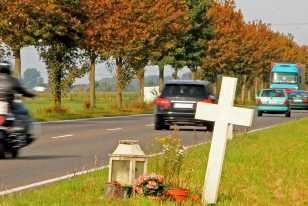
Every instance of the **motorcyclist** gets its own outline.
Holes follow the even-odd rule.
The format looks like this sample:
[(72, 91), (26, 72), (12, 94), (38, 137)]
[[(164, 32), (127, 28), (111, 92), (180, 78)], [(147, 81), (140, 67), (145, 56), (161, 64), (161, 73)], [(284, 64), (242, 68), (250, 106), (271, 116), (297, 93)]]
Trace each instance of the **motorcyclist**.
[[(22, 94), (23, 96), (32, 98), (35, 97), (35, 94), (29, 91), (22, 87), (17, 78), (12, 77), (11, 74), (11, 63), (7, 60), (3, 60), (1, 61), (0, 62), (0, 91), (9, 93), (18, 94)], [(26, 117), (26, 129), (25, 129), (28, 135), (28, 138), (30, 135), (28, 129), (30, 121), (30, 117), (28, 113), (28, 110), (24, 108), (22, 104), (19, 104), (13, 101), (9, 101), (9, 105), (11, 109), (11, 112), (15, 115), (25, 115)]]

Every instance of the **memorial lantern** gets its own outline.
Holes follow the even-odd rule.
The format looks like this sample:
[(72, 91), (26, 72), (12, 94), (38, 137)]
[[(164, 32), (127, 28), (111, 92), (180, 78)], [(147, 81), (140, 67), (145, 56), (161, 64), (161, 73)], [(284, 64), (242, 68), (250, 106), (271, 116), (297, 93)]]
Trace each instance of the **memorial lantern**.
[(109, 169), (108, 182), (117, 182), (123, 185), (127, 184), (132, 185), (134, 184), (134, 180), (142, 174), (147, 173), (147, 161), (149, 156), (145, 154), (139, 145), (139, 140), (119, 140), (119, 144), (115, 151), (111, 154), (109, 154), (110, 159), (109, 164)]

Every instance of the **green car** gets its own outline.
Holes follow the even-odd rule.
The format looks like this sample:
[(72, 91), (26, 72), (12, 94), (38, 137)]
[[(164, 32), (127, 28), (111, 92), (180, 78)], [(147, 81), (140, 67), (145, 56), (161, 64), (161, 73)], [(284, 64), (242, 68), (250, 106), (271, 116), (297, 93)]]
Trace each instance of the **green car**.
[(285, 117), (290, 117), (291, 115), (291, 110), (290, 103), (288, 99), (288, 95), (284, 89), (263, 89), (258, 97), (257, 107), (258, 111), (258, 116), (262, 116), (263, 113), (274, 114), (285, 114)]
[(294, 91), (290, 91), (288, 94), (289, 100), (291, 104), (291, 109), (299, 109), (308, 110), (308, 91), (305, 91), (298, 90)]

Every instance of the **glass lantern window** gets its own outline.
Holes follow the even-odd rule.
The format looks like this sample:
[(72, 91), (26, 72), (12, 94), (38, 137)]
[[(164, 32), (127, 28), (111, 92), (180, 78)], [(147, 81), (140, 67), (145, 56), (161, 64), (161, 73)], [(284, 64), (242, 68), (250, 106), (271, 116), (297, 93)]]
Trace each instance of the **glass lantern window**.
[(136, 161), (135, 175), (135, 179), (137, 179), (140, 175), (144, 173), (144, 167), (145, 161)]
[(116, 181), (122, 184), (129, 182), (129, 175), (130, 161), (128, 160), (113, 160), (112, 163), (112, 181)]

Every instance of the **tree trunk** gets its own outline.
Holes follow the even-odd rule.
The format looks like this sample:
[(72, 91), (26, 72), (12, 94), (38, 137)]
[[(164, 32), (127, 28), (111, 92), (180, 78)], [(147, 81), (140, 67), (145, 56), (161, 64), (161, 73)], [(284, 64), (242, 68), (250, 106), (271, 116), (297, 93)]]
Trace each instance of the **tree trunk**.
[(164, 65), (159, 65), (159, 91), (161, 94), (164, 84)]
[(192, 70), (191, 79), (194, 80), (195, 80), (196, 76), (196, 72), (193, 72)]
[(212, 81), (213, 90), (216, 95), (219, 95), (217, 93), (218, 89), (219, 79), (218, 80), (218, 75), (214, 74), (215, 75), (215, 79), (214, 77)]
[(117, 73), (117, 108), (120, 109), (122, 108), (122, 95), (123, 85), (121, 81), (121, 76), (123, 75), (122, 68), (123, 64), (122, 63), (122, 58), (120, 57), (116, 59)]
[(90, 75), (89, 79), (90, 83), (90, 108), (93, 109), (95, 108), (95, 65), (96, 55), (94, 54), (95, 55), (91, 55), (90, 60)]
[(190, 68), (192, 74), (191, 75), (191, 79), (194, 80), (196, 79), (196, 75), (197, 69), (196, 67), (194, 68)]
[(54, 72), (55, 77), (54, 92), (53, 102), (54, 104), (54, 110), (57, 111), (55, 112), (60, 111), (61, 107), (61, 92), (62, 94), (61, 87), (61, 83), (62, 71), (61, 73), (62, 68), (55, 68), (55, 74)]
[(15, 62), (15, 68), (13, 76), (17, 78), (21, 75), (21, 61), (20, 48), (17, 48), (13, 50), (14, 54)]
[(178, 76), (178, 69), (174, 69), (174, 72), (172, 74), (172, 78), (175, 79), (179, 79)]
[(246, 75), (243, 75), (243, 79), (242, 92), (242, 103), (244, 103), (245, 99), (245, 87), (246, 79)]
[(248, 90), (248, 94), (247, 98), (250, 103), (251, 99), (251, 89)]
[(213, 85), (214, 92), (217, 96), (217, 80), (216, 82), (213, 82), (212, 86)]
[(140, 68), (140, 70), (138, 70), (137, 74), (136, 74), (139, 81), (139, 88), (140, 86), (139, 93), (139, 99), (140, 105), (143, 105), (144, 101), (144, 76), (145, 70), (144, 68)]
[(259, 77), (255, 76), (255, 96), (259, 95), (258, 94), (258, 78)]

